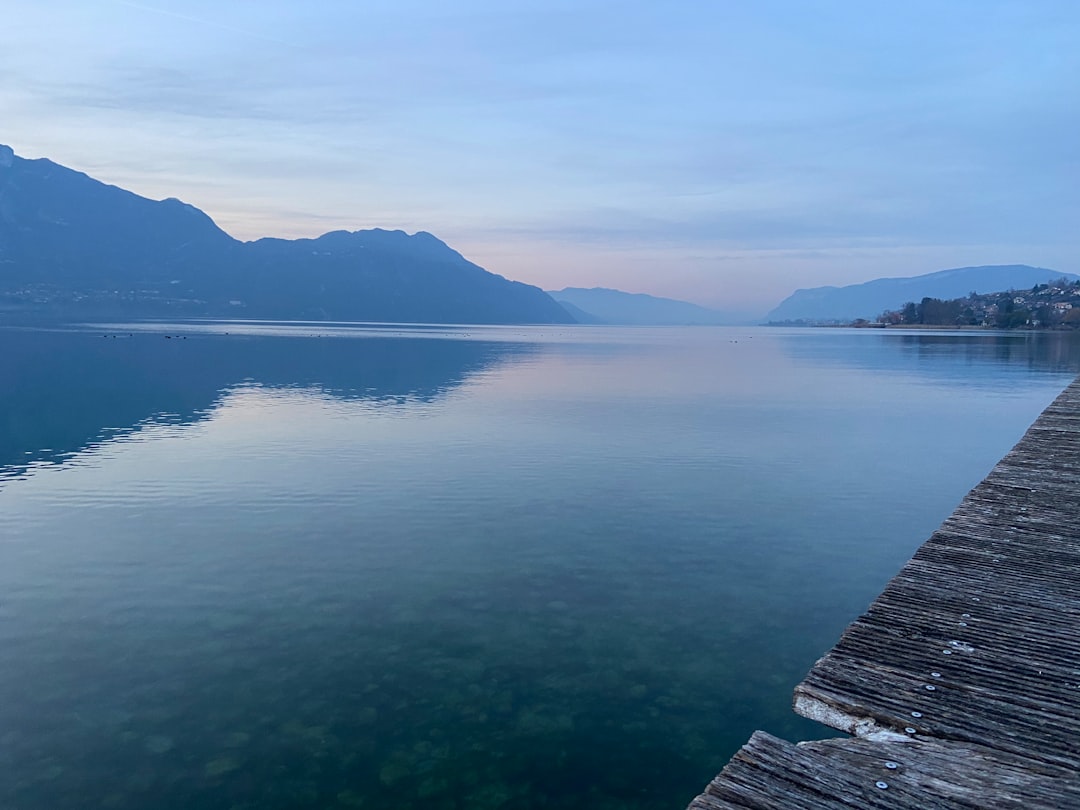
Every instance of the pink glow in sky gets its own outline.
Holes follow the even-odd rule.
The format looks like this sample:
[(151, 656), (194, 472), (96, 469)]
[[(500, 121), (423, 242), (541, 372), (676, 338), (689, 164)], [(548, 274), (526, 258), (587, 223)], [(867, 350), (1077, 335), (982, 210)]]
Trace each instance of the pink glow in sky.
[(850, 1), (730, 3), (496, 2), (244, 3), (50, 0), (14, 3), (0, 29), (2, 141), (24, 157), (46, 157), (149, 197), (176, 196), (201, 208), (237, 238), (314, 236), (329, 230), (380, 227), (430, 231), (493, 272), (546, 287), (605, 286), (680, 298), (728, 310), (762, 313), (795, 289), (986, 263), (1028, 263), (1078, 273), (1080, 78), (1080, 5), (1071, 2), (970, 0), (876, 4)]

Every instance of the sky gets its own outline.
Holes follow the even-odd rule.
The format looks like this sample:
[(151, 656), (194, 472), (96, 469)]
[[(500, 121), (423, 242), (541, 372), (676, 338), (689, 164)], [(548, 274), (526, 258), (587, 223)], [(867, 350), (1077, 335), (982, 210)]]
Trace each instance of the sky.
[(683, 299), (733, 312), (761, 314), (797, 288), (918, 274), (964, 265), (1025, 263), (1080, 273), (1080, 4), (1072, 0), (906, 0), (902, 3), (828, 0), (684, 0), (357, 1), (6, 0), (0, 7), (0, 139), (23, 157), (44, 157), (151, 198), (178, 197), (204, 210), (235, 238), (312, 237), (330, 230), (379, 227), (429, 231), (492, 272), (547, 288), (604, 286)]

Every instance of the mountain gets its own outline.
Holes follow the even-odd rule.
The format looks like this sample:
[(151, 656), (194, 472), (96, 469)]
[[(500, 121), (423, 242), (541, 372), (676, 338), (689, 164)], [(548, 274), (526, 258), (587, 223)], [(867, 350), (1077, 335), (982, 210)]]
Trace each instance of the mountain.
[(10, 147), (0, 146), (0, 312), (71, 318), (108, 317), (219, 316), (257, 318), (464, 323), (573, 323), (573, 318), (539, 288), (506, 279), (477, 266), (429, 233), (375, 230), (330, 232), (316, 239), (237, 241), (222, 230), (203, 211), (175, 199), (153, 201), (44, 159), (28, 160), (16, 156)]
[(829, 286), (797, 290), (768, 314), (765, 319), (770, 322), (799, 321), (819, 322), (830, 321), (851, 321), (858, 318), (873, 319), (884, 311), (900, 309), (906, 302), (919, 302), (925, 297), (947, 300), (965, 296), (972, 292), (983, 293), (1011, 290), (1029, 289), (1035, 285), (1060, 279), (1077, 280), (1077, 275), (1025, 265), (991, 265), (949, 269), (913, 277), (899, 278), (883, 278), (863, 283), (841, 287)]
[(733, 322), (737, 317), (687, 302), (641, 294), (634, 294), (608, 288), (593, 288), (589, 289), (568, 287), (562, 290), (547, 293), (566, 308), (580, 323), (596, 323), (626, 325), (713, 325)]
[(560, 300), (556, 299), (561, 306), (580, 324), (595, 325), (605, 324), (605, 321), (565, 300)]

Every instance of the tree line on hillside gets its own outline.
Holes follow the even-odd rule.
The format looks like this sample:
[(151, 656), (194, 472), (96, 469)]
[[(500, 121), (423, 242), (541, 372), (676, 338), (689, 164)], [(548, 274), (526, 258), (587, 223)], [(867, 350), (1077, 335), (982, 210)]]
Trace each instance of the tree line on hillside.
[(1061, 278), (1058, 282), (1036, 285), (1029, 290), (979, 294), (972, 292), (966, 297), (948, 300), (925, 297), (919, 302), (907, 302), (901, 309), (882, 313), (877, 319), (878, 324), (889, 326), (920, 325), (983, 327), (1006, 329), (1023, 328), (1027, 329), (1080, 328), (1080, 281), (1071, 282)]

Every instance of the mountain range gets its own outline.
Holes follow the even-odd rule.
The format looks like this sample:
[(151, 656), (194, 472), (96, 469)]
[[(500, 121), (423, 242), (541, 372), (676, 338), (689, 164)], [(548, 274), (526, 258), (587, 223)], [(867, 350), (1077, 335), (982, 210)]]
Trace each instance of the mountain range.
[(918, 276), (902, 278), (883, 278), (863, 283), (840, 287), (828, 286), (797, 290), (768, 313), (765, 320), (772, 323), (793, 322), (849, 322), (859, 318), (871, 320), (887, 310), (898, 310), (908, 302), (919, 302), (925, 297), (947, 300), (965, 296), (972, 292), (985, 293), (1024, 289), (1063, 278), (1071, 281), (1080, 278), (1073, 274), (1025, 265), (991, 265), (948, 269)]
[(315, 239), (238, 241), (219, 228), (205, 212), (175, 199), (153, 201), (44, 159), (28, 160), (15, 155), (10, 147), (0, 145), (0, 312), (69, 318), (161, 316), (464, 323), (571, 323), (575, 320), (541, 289), (493, 274), (471, 262), (429, 233), (375, 230), (330, 232)]
[[(537, 287), (509, 280), (479, 267), (429, 233), (381, 230), (334, 231), (313, 239), (239, 241), (220, 229), (206, 213), (177, 199), (151, 200), (47, 160), (20, 158), (10, 147), (0, 145), (0, 320), (45, 317), (63, 319), (177, 317), (213, 317), (306, 320), (465, 323), (576, 323), (651, 325), (747, 323), (745, 316), (708, 309), (688, 302), (602, 288), (568, 288), (547, 293)], [(908, 278), (886, 278), (855, 285), (797, 290), (765, 316), (768, 322), (840, 322), (875, 316), (925, 297), (951, 299), (970, 294), (1030, 288), (1036, 284), (1078, 276), (1023, 264), (956, 268)]]

